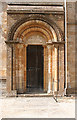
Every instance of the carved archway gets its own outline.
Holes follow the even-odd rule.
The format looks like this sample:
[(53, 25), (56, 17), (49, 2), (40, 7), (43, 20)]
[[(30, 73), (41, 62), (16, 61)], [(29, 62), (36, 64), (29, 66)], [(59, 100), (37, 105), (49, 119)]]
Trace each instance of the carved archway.
[[(8, 83), (10, 84), (8, 88), (10, 92), (12, 90), (16, 90), (20, 89), (21, 93), (22, 92), (26, 90), (26, 49), (27, 45), (32, 44), (38, 45), (42, 45), (44, 48), (44, 90), (47, 91), (51, 92), (51, 86), (53, 86), (49, 83), (47, 83), (52, 81), (52, 53), (53, 45), (55, 48), (55, 44), (57, 44), (63, 42), (63, 34), (62, 32), (52, 20), (48, 20), (45, 16), (32, 15), (28, 18), (25, 18), (16, 22), (16, 23), (11, 29), (8, 35), (8, 43), (13, 43), (9, 45), (11, 46), (9, 47), (8, 45), (8, 51), (10, 52), (10, 56), (11, 58), (8, 62), (11, 64), (9, 68), (11, 74), (10, 74)], [(33, 36), (36, 40), (36, 41), (34, 40), (33, 42)]]
[(62, 30), (58, 27), (54, 21), (48, 18), (44, 15), (32, 14), (31, 14), (27, 17), (25, 17), (20, 19), (13, 25), (9, 31), (8, 36), (8, 41), (14, 40), (13, 39), (14, 35), (17, 29), (23, 24), (28, 21), (37, 20), (44, 22), (50, 26), (52, 27), (55, 32), (57, 37), (57, 41), (61, 41), (59, 42), (64, 41), (64, 36)]

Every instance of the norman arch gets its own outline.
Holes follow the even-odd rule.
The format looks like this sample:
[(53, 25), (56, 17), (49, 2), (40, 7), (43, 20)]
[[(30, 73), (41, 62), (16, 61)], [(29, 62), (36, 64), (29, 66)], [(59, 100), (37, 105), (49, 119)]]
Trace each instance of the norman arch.
[[(63, 81), (60, 81), (62, 76), (57, 73), (62, 69), (63, 70), (65, 69), (58, 65), (58, 62), (64, 66), (64, 58), (63, 56), (63, 61), (60, 60), (59, 57), (62, 57), (61, 51), (64, 52), (64, 45), (63, 38), (63, 34), (62, 32), (52, 20), (49, 20), (43, 16), (33, 15), (28, 18), (25, 18), (20, 21), (20, 20), (12, 27), (8, 35), (8, 42), (7, 40), (8, 46), (8, 58), (10, 55), (10, 59), (8, 59), (8, 65), (7, 69), (11, 72), (8, 72), (8, 77), (7, 84), (9, 84), (8, 88), (7, 86), (8, 91), (16, 90), (19, 93), (26, 93), (27, 88), (26, 84), (27, 86), (27, 47), (30, 45), (42, 45), (43, 47), (43, 60), (44, 58), (43, 65), (43, 91), (50, 94), (51, 93), (53, 93), (53, 91), (62, 91), (64, 90), (64, 71), (63, 72)], [(63, 87), (61, 87), (61, 83), (63, 86)], [(59, 87), (59, 90), (58, 89)]]
[(51, 27), (52, 27), (52, 28), (55, 32), (57, 37), (57, 41), (64, 41), (64, 36), (62, 31), (54, 21), (48, 18), (44, 15), (39, 14), (41, 15), (35, 14), (37, 15), (33, 14), (31, 14), (27, 17), (25, 17), (20, 19), (13, 25), (9, 31), (8, 36), (8, 41), (13, 40), (14, 35), (16, 31), (20, 26), (26, 22), (34, 20), (38, 21), (36, 20), (38, 20), (42, 22), (43, 22)]

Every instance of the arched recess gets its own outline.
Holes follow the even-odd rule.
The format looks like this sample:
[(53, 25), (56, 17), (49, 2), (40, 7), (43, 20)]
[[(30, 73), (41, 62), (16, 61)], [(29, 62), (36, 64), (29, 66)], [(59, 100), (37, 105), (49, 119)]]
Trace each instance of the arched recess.
[(24, 17), (18, 20), (17, 21), (11, 28), (8, 33), (8, 41), (13, 40), (14, 35), (17, 29), (24, 23), (28, 21), (34, 20), (38, 20), (44, 22), (50, 26), (51, 27), (52, 27), (55, 32), (57, 37), (57, 41), (64, 41), (64, 36), (62, 31), (57, 25), (54, 21), (48, 18), (44, 15), (32, 14), (31, 13), (28, 17)]
[[(47, 82), (48, 76), (48, 56), (47, 43), (58, 42), (64, 41), (63, 40), (63, 34), (61, 30), (58, 27), (52, 20), (48, 20), (45, 16), (37, 15), (31, 15), (27, 18), (23, 18), (23, 19), (18, 21), (11, 29), (8, 35), (8, 41), (10, 41), (14, 44), (11, 44), (11, 50), (9, 47), (10, 55), (11, 53), (11, 58), (8, 62), (11, 64), (9, 69), (11, 74), (10, 75), (8, 78), (9, 78), (10, 88), (7, 89), (12, 90), (17, 90), (21, 93), (24, 93), (22, 92), (26, 91), (26, 49), (27, 45), (32, 44), (38, 45), (42, 45), (44, 48), (44, 90), (47, 91), (48, 87), (48, 80)], [(34, 36), (35, 40), (33, 42), (33, 38)]]

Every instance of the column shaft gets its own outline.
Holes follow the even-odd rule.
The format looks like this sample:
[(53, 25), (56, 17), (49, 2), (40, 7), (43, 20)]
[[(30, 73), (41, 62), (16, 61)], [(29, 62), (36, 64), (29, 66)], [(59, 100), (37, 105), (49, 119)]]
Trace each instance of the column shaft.
[(13, 90), (17, 89), (16, 88), (16, 47), (15, 49), (16, 45), (13, 45)]
[(7, 91), (10, 92), (12, 88), (12, 82), (11, 84), (12, 80), (12, 47), (9, 45), (7, 45)]
[(52, 59), (51, 55), (52, 51), (51, 53), (51, 47), (53, 46), (49, 45), (47, 46), (48, 48), (48, 93), (51, 93), (51, 73), (52, 75), (51, 69)]

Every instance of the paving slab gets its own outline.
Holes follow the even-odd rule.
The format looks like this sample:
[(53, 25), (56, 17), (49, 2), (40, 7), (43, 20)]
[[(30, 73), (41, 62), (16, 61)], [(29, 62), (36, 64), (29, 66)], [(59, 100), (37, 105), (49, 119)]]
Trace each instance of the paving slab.
[(53, 98), (54, 97), (8, 97), (10, 98), (6, 97), (8, 98), (0, 98), (0, 109), (1, 111), (0, 118), (75, 118), (75, 99), (63, 99), (61, 98), (60, 100), (60, 97), (57, 103)]

